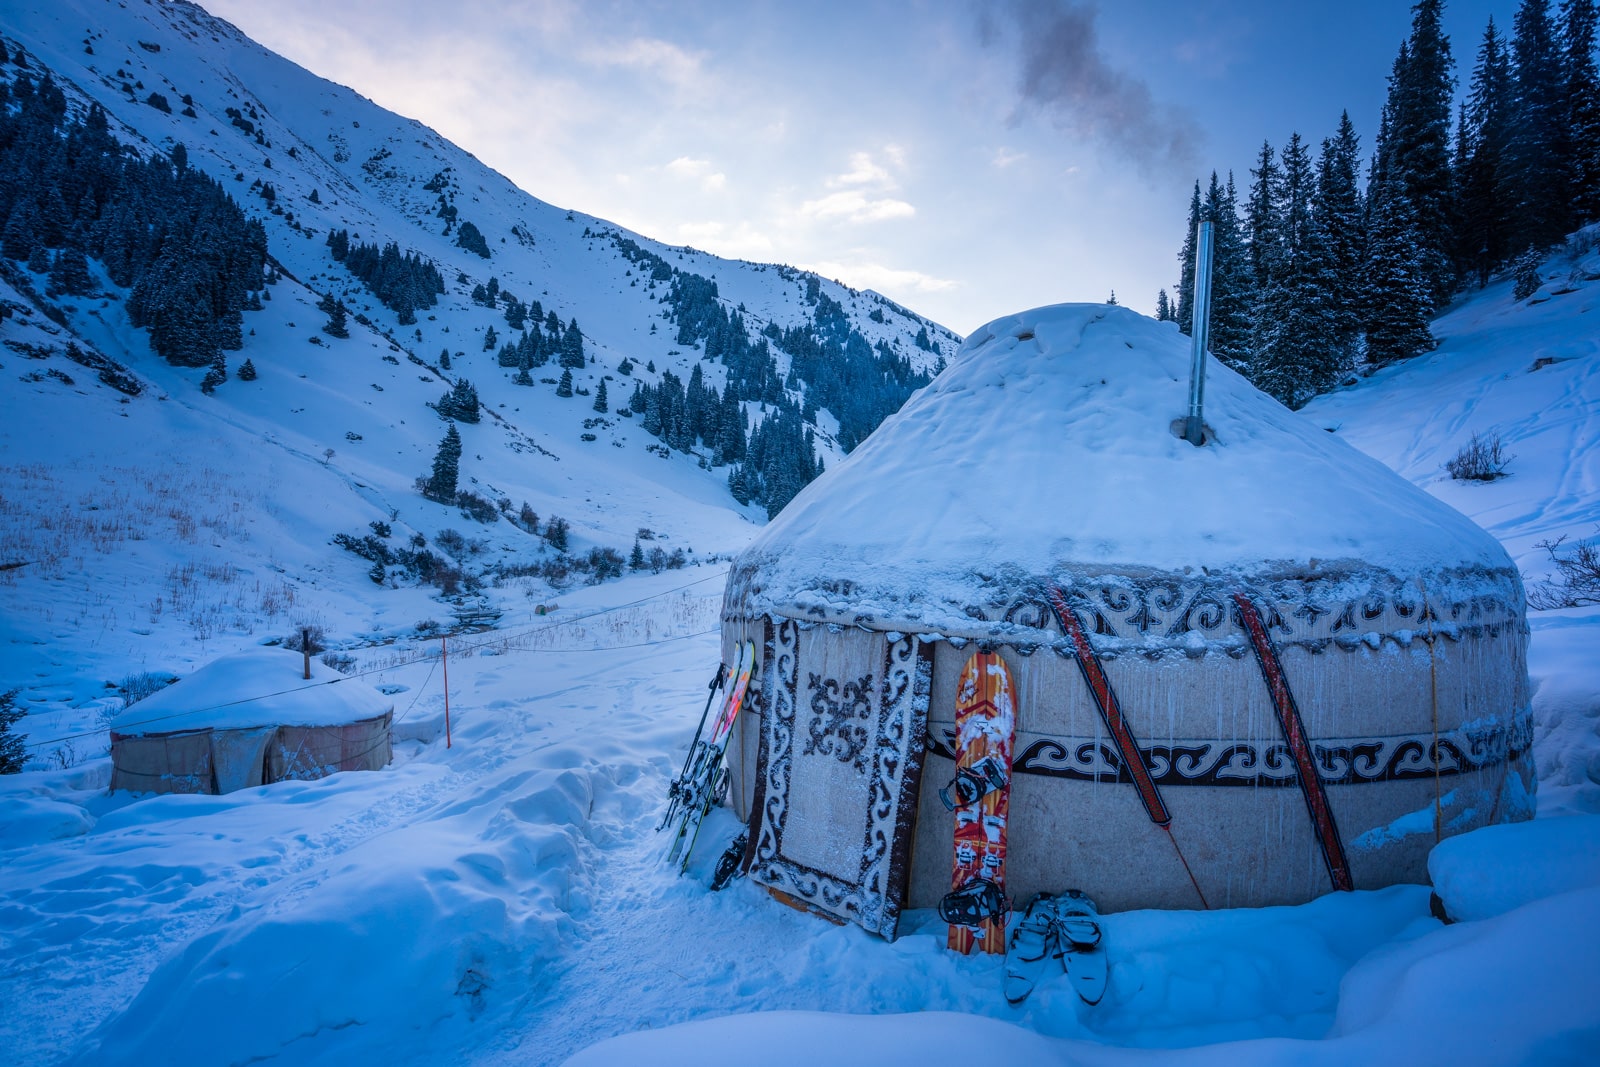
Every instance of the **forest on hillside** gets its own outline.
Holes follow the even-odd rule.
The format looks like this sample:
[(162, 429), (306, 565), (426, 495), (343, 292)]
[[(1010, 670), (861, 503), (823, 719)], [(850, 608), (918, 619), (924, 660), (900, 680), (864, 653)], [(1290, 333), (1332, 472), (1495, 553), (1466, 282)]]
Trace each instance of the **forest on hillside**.
[(1597, 0), (1520, 0), (1509, 39), (1491, 17), (1483, 33), (1466, 91), (1457, 102), (1458, 77), (1450, 40), (1442, 29), (1443, 0), (1419, 0), (1389, 77), (1387, 95), (1364, 183), (1360, 137), (1346, 112), (1317, 151), (1297, 131), (1278, 149), (1265, 140), (1252, 167), (1243, 205), (1232, 173), (1194, 184), (1175, 300), (1161, 290), (1156, 314), (1191, 332), (1197, 223), (1213, 221), (1213, 265), (1209, 336), (1211, 352), (1290, 407), (1298, 407), (1364, 368), (1380, 367), (1433, 349), (1428, 322), (1456, 295), (1509, 268), (1517, 270), (1519, 299), (1538, 287), (1537, 267), (1545, 252), (1574, 230), (1600, 217), (1600, 78), (1596, 62)]

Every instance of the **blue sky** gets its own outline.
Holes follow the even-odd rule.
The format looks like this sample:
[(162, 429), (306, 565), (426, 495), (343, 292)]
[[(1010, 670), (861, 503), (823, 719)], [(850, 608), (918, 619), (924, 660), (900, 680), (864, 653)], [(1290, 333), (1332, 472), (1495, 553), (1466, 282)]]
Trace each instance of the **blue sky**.
[[(1393, 57), (1410, 24), (1409, 4), (1397, 0), (1084, 3), (1068, 0), (1006, 2), (632, 3), (496, 0), (201, 0), (270, 48), (395, 110), (425, 122), (545, 201), (598, 215), (658, 239), (735, 257), (790, 263), (891, 296), (963, 333), (997, 316), (1037, 304), (1107, 297), (1149, 312), (1159, 286), (1173, 286), (1189, 188), (1199, 175), (1233, 168), (1242, 189), (1262, 138), (1279, 145), (1295, 130), (1317, 145), (1347, 107), (1369, 150)], [(1445, 8), (1459, 75), (1465, 82), (1488, 15), (1509, 29), (1513, 1), (1455, 0)]]

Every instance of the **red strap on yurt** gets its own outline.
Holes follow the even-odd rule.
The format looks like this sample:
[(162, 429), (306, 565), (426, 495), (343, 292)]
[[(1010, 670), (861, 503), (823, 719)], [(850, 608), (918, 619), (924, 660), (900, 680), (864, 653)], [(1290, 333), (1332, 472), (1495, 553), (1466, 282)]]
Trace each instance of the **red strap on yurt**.
[(1076, 652), (1075, 657), (1104, 723), (1115, 742), (1123, 764), (1131, 776), (1149, 817), (1159, 826), (1166, 827), (1171, 819), (1123, 715), (1117, 698), (1109, 683), (1102, 665), (1083, 628), (1059, 587), (1052, 585), (1047, 589), (1050, 605), (1064, 634), (1070, 639)]
[(1343, 891), (1354, 890), (1348, 862), (1323, 784), (1317, 772), (1301, 715), (1285, 677), (1280, 660), (1255, 605), (1242, 593), (1233, 593), (1234, 598), (1274, 704), (1276, 713), (1296, 767), (1301, 791), (1316, 832), (1334, 888)]

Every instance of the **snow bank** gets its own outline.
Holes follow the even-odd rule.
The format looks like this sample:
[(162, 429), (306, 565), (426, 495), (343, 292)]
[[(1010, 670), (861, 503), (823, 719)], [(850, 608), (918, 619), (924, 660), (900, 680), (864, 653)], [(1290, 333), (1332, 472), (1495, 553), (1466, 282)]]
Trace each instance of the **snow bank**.
[(1384, 570), (1405, 576), (1449, 570), (1509, 572), (1510, 561), (1502, 547), (1469, 520), (1261, 392), (1215, 360), (1208, 363), (1205, 410), (1210, 444), (1196, 449), (1177, 436), (1188, 404), (1189, 342), (1175, 328), (1114, 305), (1057, 305), (998, 319), (970, 336), (948, 368), (840, 464), (810, 485), (740, 555), (739, 571), (761, 571), (761, 602), (806, 605), (824, 617), (841, 611), (937, 625), (1012, 571), (1041, 576), (1068, 567), (1090, 574), (1209, 570), (1264, 577)]
[(257, 726), (334, 726), (376, 718), (393, 709), (393, 701), (360, 679), (347, 678), (313, 657), (310, 680), (304, 679), (302, 653), (279, 648), (256, 648), (218, 658), (184, 679), (126, 709), (109, 724), (112, 733), (130, 736), (200, 729), (244, 729)]
[(1450, 917), (1459, 920), (1477, 920), (1503, 914), (1536, 900), (1577, 889), (1600, 887), (1600, 816), (1578, 815), (1490, 826), (1443, 841), (1432, 850), (1428, 862), (1430, 878)]
[[(1337, 1020), (1323, 1040), (1264, 1038), (1164, 1050), (1115, 1048), (1089, 1041), (1052, 1039), (989, 1018), (941, 1013), (877, 1016), (782, 1012), (733, 1016), (616, 1037), (570, 1058), (569, 1067), (701, 1064), (711, 1050), (734, 1050), (773, 1067), (811, 1067), (815, 1064), (916, 1064), (961, 1062), (961, 1049), (981, 1048), (983, 1063), (1137, 1064), (1141, 1067), (1287, 1065), (1328, 1065), (1405, 1062), (1470, 1067), (1502, 1067), (1507, 1064), (1591, 1063), (1600, 1057), (1600, 999), (1592, 995), (1600, 949), (1600, 890), (1582, 890), (1542, 900), (1489, 921), (1444, 927), (1371, 954), (1342, 983)], [(1213, 984), (1225, 986), (1231, 975), (1218, 974)], [(1083, 1010), (1085, 1025), (1092, 1026), (1093, 1011)]]
[(848, 1015), (780, 1010), (694, 1022), (663, 1030), (623, 1035), (569, 1058), (567, 1067), (610, 1067), (649, 1064), (653, 1067), (701, 1067), (709, 1061), (734, 1057), (759, 1062), (766, 1067), (884, 1067), (891, 1064), (956, 1064), (964, 1062), (1031, 1064), (1072, 1064), (1063, 1044), (1002, 1021), (949, 1012), (933, 1012), (892, 1015)]
[(259, 907), (234, 912), (158, 967), (133, 1002), (74, 1051), (69, 1063), (245, 1063), (280, 1055), (296, 1061), (337, 1052), (356, 1039), (370, 1061), (391, 1056), (414, 1060), (417, 1048), (472, 1021), (508, 986), (560, 956), (571, 935), (570, 910), (583, 904), (577, 841), (587, 828), (594, 787), (587, 773), (544, 770), (489, 784), (447, 806), (435, 819), (405, 835), (381, 834), (347, 852), (337, 869), (294, 882)]
[(79, 805), (42, 797), (9, 796), (0, 801), (0, 850), (23, 847), (80, 835), (88, 832), (95, 824), (94, 818)]

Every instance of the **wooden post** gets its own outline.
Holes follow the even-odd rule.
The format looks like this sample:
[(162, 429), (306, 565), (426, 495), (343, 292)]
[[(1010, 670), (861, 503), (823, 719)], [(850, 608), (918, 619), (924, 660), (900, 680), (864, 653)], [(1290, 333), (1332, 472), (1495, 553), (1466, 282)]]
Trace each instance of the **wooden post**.
[(303, 677), (306, 681), (311, 678), (310, 655), (310, 650), (309, 646), (310, 642), (310, 631), (308, 627), (303, 627), (301, 632), (304, 670)]
[(445, 721), (447, 737), (447, 749), (452, 747), (449, 708), (448, 679), (447, 637), (441, 635), (441, 655), (443, 670)]

